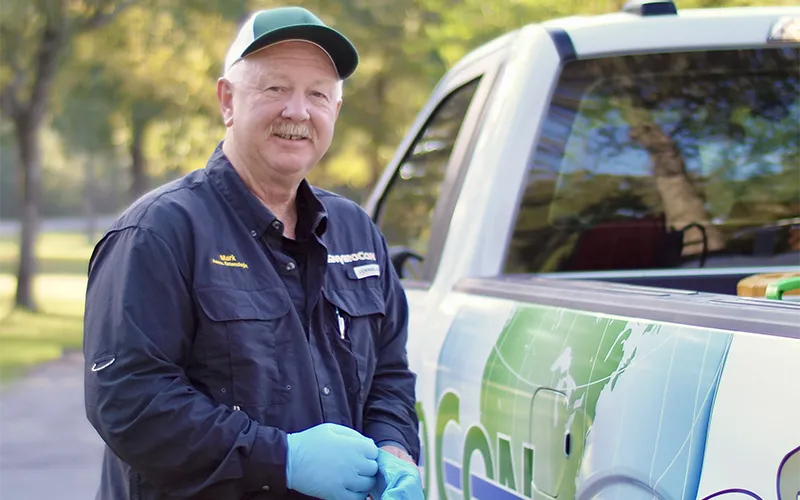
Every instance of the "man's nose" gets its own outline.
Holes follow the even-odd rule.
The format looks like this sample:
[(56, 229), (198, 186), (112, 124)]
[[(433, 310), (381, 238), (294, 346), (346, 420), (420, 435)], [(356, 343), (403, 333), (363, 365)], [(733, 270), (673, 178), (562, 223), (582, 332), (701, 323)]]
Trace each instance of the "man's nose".
[(308, 102), (302, 92), (292, 92), (285, 102), (284, 109), (281, 116), (286, 119), (300, 121), (308, 120), (310, 116), (308, 112)]

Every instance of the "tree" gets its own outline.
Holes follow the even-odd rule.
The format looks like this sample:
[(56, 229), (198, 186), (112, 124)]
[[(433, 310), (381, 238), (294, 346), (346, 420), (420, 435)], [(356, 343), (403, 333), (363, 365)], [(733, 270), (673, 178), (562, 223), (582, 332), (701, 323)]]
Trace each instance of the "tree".
[(22, 175), (23, 207), (15, 306), (33, 311), (37, 310), (32, 288), (36, 267), (35, 245), (37, 241), (39, 201), (41, 186), (41, 156), (39, 142), (39, 133), (48, 110), (53, 85), (62, 62), (62, 55), (77, 36), (97, 29), (107, 24), (136, 0), (89, 0), (79, 1), (57, 0), (43, 0), (32, 2), (24, 0), (13, 0), (4, 3), (4, 15), (0, 24), (0, 36), (3, 64), (0, 76), (0, 111), (13, 122), (20, 170)]
[(97, 229), (95, 217), (98, 194), (98, 178), (110, 168), (115, 168), (111, 118), (115, 105), (113, 98), (97, 97), (114, 95), (114, 89), (110, 87), (104, 79), (101, 65), (96, 61), (84, 65), (73, 57), (69, 66), (62, 73), (63, 77), (56, 88), (62, 94), (53, 107), (53, 126), (60, 136), (64, 147), (70, 156), (80, 160), (83, 177), (82, 201), (81, 205), (87, 225), (86, 230), (87, 241), (94, 242)]
[[(100, 77), (92, 80), (75, 78), (74, 89), (108, 103), (108, 122), (127, 151), (129, 170), (128, 202), (135, 200), (150, 188), (152, 176), (158, 178), (195, 168), (209, 153), (222, 132), (221, 121), (215, 128), (211, 120), (219, 114), (215, 96), (215, 80), (220, 74), (224, 53), (235, 29), (233, 20), (240, 20), (245, 9), (243, 1), (195, 0), (188, 2), (161, 0), (157, 8), (144, 4), (130, 8), (112, 24), (77, 43), (71, 75), (79, 75), (94, 68), (99, 68)], [(86, 134), (84, 130), (69, 128), (65, 134)]]
[(336, 135), (323, 165), (311, 173), (311, 180), (330, 185), (347, 184), (362, 192), (373, 186), (391, 158), (404, 133), (445, 68), (436, 48), (425, 32), (426, 25), (436, 22), (437, 15), (425, 6), (422, 0), (410, 0), (399, 2), (380, 0), (365, 2), (346, 0), (331, 2), (323, 0), (311, 0), (303, 5), (318, 14), (326, 23), (345, 34), (354, 44), (359, 52), (360, 62), (358, 70), (345, 84), (343, 106), (337, 125)]

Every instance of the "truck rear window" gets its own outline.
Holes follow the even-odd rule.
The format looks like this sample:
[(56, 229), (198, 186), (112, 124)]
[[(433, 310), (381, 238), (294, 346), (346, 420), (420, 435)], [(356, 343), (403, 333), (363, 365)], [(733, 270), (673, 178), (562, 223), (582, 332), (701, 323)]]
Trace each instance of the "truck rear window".
[(800, 266), (800, 49), (793, 47), (638, 55), (576, 61), (566, 65), (560, 77), (529, 168), (505, 264), (505, 273), (740, 267), (754, 268)]

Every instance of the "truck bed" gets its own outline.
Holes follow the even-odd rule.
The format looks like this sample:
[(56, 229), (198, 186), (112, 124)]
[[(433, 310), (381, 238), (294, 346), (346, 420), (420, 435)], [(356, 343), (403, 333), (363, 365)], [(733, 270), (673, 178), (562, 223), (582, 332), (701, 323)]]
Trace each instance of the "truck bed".
[(598, 313), (702, 327), (800, 339), (800, 303), (784, 301), (737, 297), (720, 294), (596, 281), (572, 280), (538, 277), (515, 276), (490, 278), (470, 278), (462, 280), (455, 286), (455, 290), (460, 292)]

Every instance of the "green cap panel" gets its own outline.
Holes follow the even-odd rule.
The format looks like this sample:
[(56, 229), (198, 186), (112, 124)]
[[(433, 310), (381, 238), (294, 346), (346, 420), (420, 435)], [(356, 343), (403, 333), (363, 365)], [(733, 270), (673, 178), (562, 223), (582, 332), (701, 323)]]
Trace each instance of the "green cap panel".
[[(251, 40), (246, 40), (244, 44), (234, 44), (244, 49), (236, 57), (244, 57), (267, 46), (286, 40), (304, 40), (314, 43), (327, 52), (336, 68), (338, 74), (341, 79), (347, 79), (356, 69), (359, 61), (358, 54), (353, 44), (342, 34), (326, 25), (316, 16), (306, 9), (299, 7), (282, 7), (258, 11), (243, 29), (251, 32), (245, 35)], [(238, 39), (246, 34), (241, 32)]]

